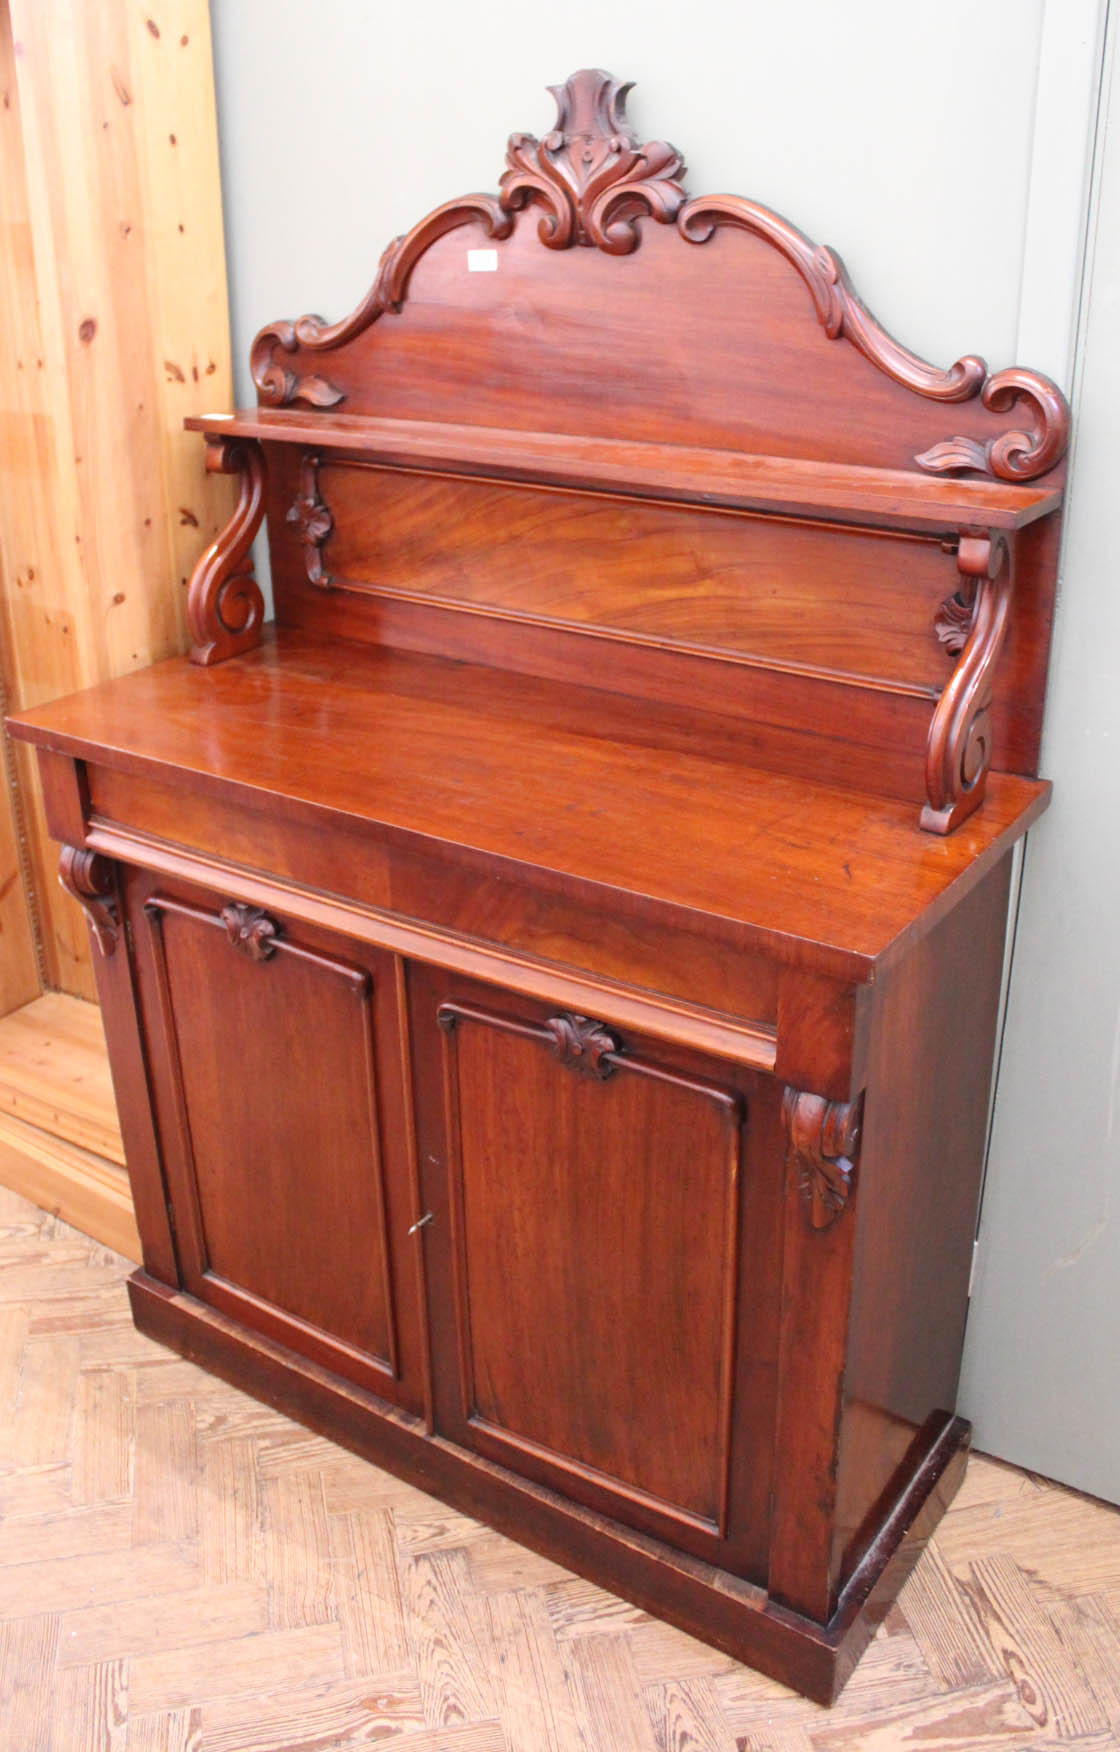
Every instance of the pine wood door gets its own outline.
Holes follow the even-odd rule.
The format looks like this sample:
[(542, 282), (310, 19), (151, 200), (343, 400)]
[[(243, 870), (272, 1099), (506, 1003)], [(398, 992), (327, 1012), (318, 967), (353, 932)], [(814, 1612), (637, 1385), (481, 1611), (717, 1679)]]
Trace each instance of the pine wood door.
[(404, 1245), (416, 1211), (401, 1070), (396, 964), (391, 956), (346, 939), (225, 901), (221, 896), (134, 872), (128, 876), (128, 908), (164, 1163), (183, 1284), (193, 1294), (335, 1371), (414, 1410), (423, 1405), (418, 1286), (413, 1245)]
[(748, 1143), (758, 1107), (761, 1140), (772, 1139), (773, 1103), (744, 1072), (625, 1034), (618, 1029), (428, 969), (412, 969), (410, 985), (425, 1201), (437, 1425), (444, 1435), (578, 1500), (748, 1574), (763, 1574), (778, 1246), (773, 1243), (781, 1169), (768, 1184), (748, 1184)]

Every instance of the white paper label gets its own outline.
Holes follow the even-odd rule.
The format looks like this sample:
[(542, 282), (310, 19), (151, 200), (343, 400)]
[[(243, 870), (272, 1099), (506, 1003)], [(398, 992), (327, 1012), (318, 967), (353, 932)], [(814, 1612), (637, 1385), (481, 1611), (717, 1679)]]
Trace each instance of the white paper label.
[(467, 251), (467, 259), (468, 271), (475, 272), (496, 272), (498, 267), (498, 256), (496, 250), (473, 249)]

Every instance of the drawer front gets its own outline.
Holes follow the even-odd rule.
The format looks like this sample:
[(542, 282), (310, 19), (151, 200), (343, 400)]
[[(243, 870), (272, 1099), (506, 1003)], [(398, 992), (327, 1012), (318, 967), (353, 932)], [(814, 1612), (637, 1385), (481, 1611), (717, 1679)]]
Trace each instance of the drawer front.
[(139, 875), (130, 878), (129, 906), (165, 1166), (175, 1216), (181, 1273), (188, 1291), (374, 1391), (408, 1403), (417, 1396), (414, 1273), (398, 1271), (389, 1235), (405, 1235), (414, 1204), (400, 1118), (399, 1061), (393, 958), (213, 895)]
[(414, 970), (411, 991), (422, 1103), (422, 1155), (433, 1218), (426, 1230), (433, 1331), (455, 1336), (437, 1347), (437, 1423), (443, 1433), (506, 1466), (705, 1555), (736, 1547), (749, 1574), (765, 1509), (769, 1419), (765, 1385), (751, 1371), (768, 1342), (773, 1259), (757, 1259), (767, 1222), (764, 1189), (748, 1188), (747, 1163), (754, 1093), (750, 1075), (625, 1037), (620, 1030), (425, 970)]

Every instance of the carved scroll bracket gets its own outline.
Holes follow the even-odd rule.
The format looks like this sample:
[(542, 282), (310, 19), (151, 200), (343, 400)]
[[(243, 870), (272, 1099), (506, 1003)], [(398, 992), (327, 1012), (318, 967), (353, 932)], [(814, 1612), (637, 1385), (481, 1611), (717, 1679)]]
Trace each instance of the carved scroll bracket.
[(783, 1116), (788, 1138), (787, 1164), (796, 1176), (800, 1199), (812, 1229), (827, 1230), (846, 1207), (851, 1192), (860, 1135), (862, 1097), (851, 1103), (830, 1100), (818, 1095), (787, 1086), (783, 1100)]
[(59, 879), (62, 886), (83, 908), (92, 934), (101, 955), (107, 957), (115, 953), (120, 933), (120, 918), (115, 867), (111, 861), (90, 850), (63, 845), (60, 852)]
[(957, 558), (961, 582), (957, 595), (942, 605), (935, 626), (941, 640), (951, 652), (955, 646), (961, 653), (955, 670), (936, 707), (929, 732), (926, 763), (927, 805), (922, 809), (921, 826), (928, 831), (947, 835), (977, 808), (983, 797), (992, 754), (990, 713), (994, 672), (1009, 624), (1013, 576), (1011, 554), (1006, 538), (995, 532), (967, 532), (961, 534)]
[(625, 100), (632, 87), (595, 68), (574, 73), (563, 85), (549, 87), (557, 105), (556, 127), (541, 140), (522, 132), (510, 136), (506, 170), (501, 179), (501, 206), (512, 212), (533, 201), (545, 208), (537, 233), (548, 248), (563, 249), (575, 244), (597, 247), (612, 255), (628, 254), (639, 245), (637, 218), (647, 214), (660, 223), (672, 222), (684, 201), (684, 161), (677, 149), (663, 140), (641, 144), (625, 118)]
[(333, 516), (320, 494), (318, 479), (320, 456), (306, 453), (301, 460), (298, 494), (285, 519), (298, 527), (305, 553), (305, 566), (309, 582), (318, 588), (329, 589), (332, 583), (331, 575), (324, 569), (322, 551), (334, 528)]
[(189, 583), (187, 617), (192, 640), (191, 661), (207, 667), (258, 645), (264, 613), (263, 596), (253, 574), (249, 554), (264, 513), (265, 461), (257, 441), (220, 436), (206, 439), (206, 470), (241, 476), (240, 498), (231, 520), (199, 560)]

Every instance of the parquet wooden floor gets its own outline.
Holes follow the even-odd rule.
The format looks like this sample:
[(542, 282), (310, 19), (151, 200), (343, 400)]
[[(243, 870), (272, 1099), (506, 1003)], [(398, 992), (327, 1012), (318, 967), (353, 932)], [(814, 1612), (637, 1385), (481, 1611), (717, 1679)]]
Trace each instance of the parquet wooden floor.
[(1120, 1512), (990, 1461), (973, 1459), (962, 1495), (834, 1711), (824, 1711), (346, 1454), (138, 1336), (129, 1322), (123, 1259), (0, 1188), (0, 1747), (3, 1752), (307, 1752), (389, 1745), (406, 1752), (1014, 1752), (1120, 1747)]

